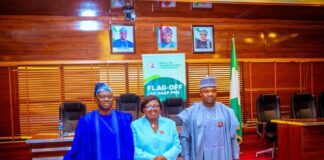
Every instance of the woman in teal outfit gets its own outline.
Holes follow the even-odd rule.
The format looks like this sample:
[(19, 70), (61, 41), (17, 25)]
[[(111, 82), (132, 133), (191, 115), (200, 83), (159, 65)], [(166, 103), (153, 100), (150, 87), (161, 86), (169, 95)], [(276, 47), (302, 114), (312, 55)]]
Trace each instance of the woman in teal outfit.
[(144, 98), (141, 104), (141, 111), (146, 115), (132, 122), (131, 126), (133, 134), (135, 151), (135, 159), (142, 160), (175, 160), (178, 156), (181, 151), (181, 147), (177, 130), (175, 122), (170, 119), (160, 116), (161, 108), (161, 102), (155, 95), (151, 95)]

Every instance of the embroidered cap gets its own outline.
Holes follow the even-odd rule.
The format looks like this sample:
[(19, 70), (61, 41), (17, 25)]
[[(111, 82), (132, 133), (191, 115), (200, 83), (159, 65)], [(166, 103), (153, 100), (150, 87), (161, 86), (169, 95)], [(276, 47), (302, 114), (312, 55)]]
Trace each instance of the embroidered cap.
[(199, 31), (200, 34), (204, 34), (207, 35), (207, 30), (203, 29)]
[(97, 83), (95, 86), (94, 95), (95, 97), (99, 94), (104, 91), (108, 92), (112, 92), (111, 88), (109, 87), (107, 83), (101, 82)]
[(200, 88), (211, 87), (216, 87), (216, 79), (213, 77), (207, 75), (207, 76), (200, 81)]
[(125, 27), (121, 27), (119, 31), (120, 33), (125, 32), (127, 32), (127, 29)]

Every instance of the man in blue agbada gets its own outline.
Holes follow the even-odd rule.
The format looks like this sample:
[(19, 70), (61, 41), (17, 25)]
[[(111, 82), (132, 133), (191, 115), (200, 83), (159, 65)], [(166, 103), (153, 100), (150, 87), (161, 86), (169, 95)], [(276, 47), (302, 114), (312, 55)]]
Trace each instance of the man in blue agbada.
[(132, 132), (130, 125), (132, 118), (129, 113), (123, 113), (112, 109), (113, 99), (113, 94), (109, 86), (105, 83), (97, 83), (95, 87), (94, 95), (96, 99), (98, 106), (98, 110), (95, 110), (89, 113), (80, 119), (77, 126), (74, 139), (71, 150), (65, 155), (64, 159), (81, 160), (134, 160), (134, 146)]
[(216, 78), (208, 76), (200, 81), (200, 95), (203, 101), (194, 103), (189, 107), (177, 115), (182, 121), (181, 135), (182, 153), (184, 160), (228, 160), (239, 159), (239, 147), (237, 139), (236, 131), (239, 126), (239, 123), (232, 109), (219, 102), (216, 102), (217, 93), (216, 82)]

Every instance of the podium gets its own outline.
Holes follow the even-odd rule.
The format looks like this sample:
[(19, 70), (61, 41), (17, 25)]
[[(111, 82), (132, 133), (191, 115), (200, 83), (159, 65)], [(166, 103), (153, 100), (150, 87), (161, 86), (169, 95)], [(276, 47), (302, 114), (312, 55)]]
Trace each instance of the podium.
[(65, 138), (59, 138), (58, 133), (41, 133), (33, 136), (32, 137), (32, 138), (27, 140), (26, 142), (29, 147), (30, 152), (31, 150), (33, 160), (42, 159), (63, 159), (63, 157), (71, 148), (74, 136), (63, 137)]
[(278, 140), (278, 160), (324, 160), (324, 134), (323, 136), (324, 130), (324, 118), (316, 118), (314, 119), (298, 119), (276, 120), (272, 120), (270, 121), (277, 124), (278, 128), (277, 132)]

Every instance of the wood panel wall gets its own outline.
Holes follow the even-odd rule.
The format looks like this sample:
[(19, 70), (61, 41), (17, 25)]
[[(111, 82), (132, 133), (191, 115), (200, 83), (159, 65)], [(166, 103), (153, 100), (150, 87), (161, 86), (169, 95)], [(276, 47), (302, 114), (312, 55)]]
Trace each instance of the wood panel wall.
[[(219, 19), (209, 18), (204, 19), (186, 18), (161, 18), (159, 19), (150, 17), (144, 18), (139, 18), (134, 22), (135, 28), (135, 34), (136, 50), (134, 55), (110, 54), (110, 24), (129, 24), (129, 22), (124, 22), (122, 17), (113, 18), (109, 17), (102, 17), (93, 19), (102, 27), (97, 31), (83, 31), (78, 28), (78, 25), (85, 20), (79, 17), (51, 17), (29, 16), (3, 16), (0, 20), (0, 52), (1, 54), (0, 61), (22, 61), (45, 60), (101, 60), (140, 59), (142, 54), (151, 53), (165, 53), (167, 52), (157, 51), (157, 44), (155, 27), (162, 25), (177, 26), (178, 46), (178, 50), (171, 52), (186, 53), (187, 59), (210, 59), (229, 58), (231, 46), (230, 40), (233, 34), (236, 39), (237, 58), (323, 58), (322, 49), (322, 44), (324, 44), (324, 23), (320, 22), (302, 22), (292, 21), (288, 22), (284, 21), (264, 20)], [(213, 25), (215, 30), (214, 36), (216, 49), (215, 54), (192, 54), (192, 25)]]
[[(323, 77), (324, 22), (322, 18), (324, 14), (323, 6), (281, 6), (253, 4), (215, 3), (212, 9), (193, 9), (189, 3), (177, 3), (177, 7), (169, 9), (161, 8), (156, 2), (136, 2), (135, 7), (137, 18), (135, 22), (125, 22), (122, 9), (111, 9), (108, 0), (59, 0), (35, 0), (23, 1), (1, 0), (0, 5), (0, 57), (1, 75), (0, 79), (1, 97), (1, 113), (7, 113), (8, 117), (1, 119), (0, 123), (9, 124), (0, 129), (12, 130), (10, 116), (18, 112), (17, 104), (13, 104), (8, 95), (18, 92), (15, 87), (10, 88), (8, 79), (12, 79), (12, 83), (17, 83), (15, 76), (8, 77), (7, 66), (14, 66), (24, 63), (32, 64), (42, 61), (58, 63), (62, 61), (89, 60), (109, 60), (113, 61), (128, 60), (140, 60), (142, 54), (157, 53), (171, 53), (158, 51), (155, 30), (156, 26), (164, 25), (177, 26), (178, 36), (178, 50), (174, 53), (185, 53), (187, 60), (201, 62), (206, 61), (228, 61), (230, 56), (232, 34), (236, 39), (236, 49), (238, 58), (242, 65), (244, 88), (243, 94), (244, 100), (243, 110), (255, 115), (255, 98), (258, 94), (266, 92), (275, 92), (280, 96), (283, 108), (282, 112), (284, 116), (288, 117), (290, 113), (290, 96), (297, 91), (308, 91), (317, 95), (320, 91), (324, 91)], [(110, 54), (110, 24), (135, 24), (135, 40), (136, 50), (134, 55)], [(192, 54), (192, 25), (213, 25), (216, 50), (214, 54)], [(97, 22), (100, 27), (95, 31), (82, 31), (79, 24), (89, 20)], [(88, 7), (96, 11), (97, 17), (79, 17), (80, 12)], [(15, 130), (19, 126), (18, 121), (14, 121)], [(304, 58), (308, 62), (300, 63), (288, 61), (303, 61)], [(277, 63), (283, 58), (288, 62)]]

